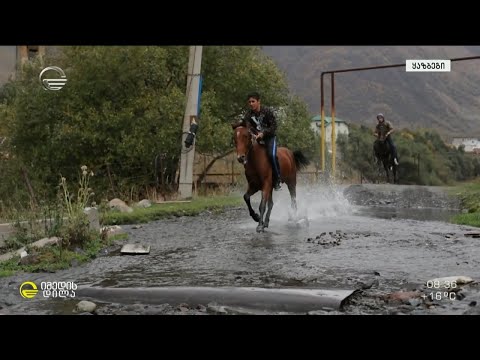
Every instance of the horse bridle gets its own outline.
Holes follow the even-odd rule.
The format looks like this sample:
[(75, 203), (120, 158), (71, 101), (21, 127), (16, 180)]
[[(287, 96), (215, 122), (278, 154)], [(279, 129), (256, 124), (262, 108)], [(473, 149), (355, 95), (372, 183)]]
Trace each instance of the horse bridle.
[(254, 135), (255, 135), (251, 129), (248, 129), (250, 135), (249, 144), (249, 145), (245, 154), (245, 159), (243, 163), (245, 165), (246, 165), (249, 153), (250, 153), (250, 151), (253, 147), (253, 139)]

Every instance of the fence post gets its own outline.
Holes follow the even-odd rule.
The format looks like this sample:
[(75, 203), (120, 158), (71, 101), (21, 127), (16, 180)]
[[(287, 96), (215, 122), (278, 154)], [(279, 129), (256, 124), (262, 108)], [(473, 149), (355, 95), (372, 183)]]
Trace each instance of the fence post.
[(204, 167), (203, 171), (205, 174), (203, 181), (204, 185), (204, 195), (206, 195), (206, 190), (207, 184), (206, 186), (207, 173), (205, 172), (206, 170), (206, 156), (207, 155), (203, 154), (204, 162)]

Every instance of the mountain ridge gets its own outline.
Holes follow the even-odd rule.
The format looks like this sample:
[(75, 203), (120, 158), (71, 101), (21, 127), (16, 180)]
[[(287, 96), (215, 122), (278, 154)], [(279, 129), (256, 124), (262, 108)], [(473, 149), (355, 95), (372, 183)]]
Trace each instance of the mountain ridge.
[[(335, 74), (335, 104), (336, 116), (351, 123), (362, 124), (373, 127), (376, 123), (375, 115), (380, 112), (398, 128), (434, 128), (444, 137), (480, 137), (480, 59), (451, 63), (451, 72), (438, 73), (428, 72), (418, 73), (406, 72), (404, 68), (394, 68), (370, 70)], [(301, 46), (263, 46), (263, 50), (279, 67), (285, 74), (292, 91), (306, 101), (312, 114), (320, 114), (320, 75), (322, 71), (403, 63), (408, 59), (448, 59), (473, 56), (480, 56), (480, 46)], [(331, 116), (330, 76), (326, 74), (324, 81), (325, 114)]]

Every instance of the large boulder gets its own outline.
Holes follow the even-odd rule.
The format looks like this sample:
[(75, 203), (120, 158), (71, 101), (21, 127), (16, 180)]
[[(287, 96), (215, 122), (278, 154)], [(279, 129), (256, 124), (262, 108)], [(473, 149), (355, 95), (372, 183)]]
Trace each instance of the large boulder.
[(147, 199), (144, 199), (142, 200), (136, 204), (136, 207), (143, 208), (147, 208), (152, 206), (152, 205), (151, 201)]
[(133, 212), (133, 209), (130, 207), (123, 201), (117, 198), (116, 198), (109, 201), (108, 205), (110, 209), (115, 209), (121, 212), (129, 212), (127, 213)]

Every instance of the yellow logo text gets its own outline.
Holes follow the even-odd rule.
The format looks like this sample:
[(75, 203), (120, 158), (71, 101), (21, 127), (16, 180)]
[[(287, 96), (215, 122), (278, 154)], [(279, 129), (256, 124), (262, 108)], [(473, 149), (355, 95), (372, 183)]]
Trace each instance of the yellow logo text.
[(20, 287), (20, 293), (23, 298), (27, 298), (30, 299), (35, 297), (38, 292), (38, 290), (36, 284), (33, 282), (28, 281), (23, 283), (22, 283)]

